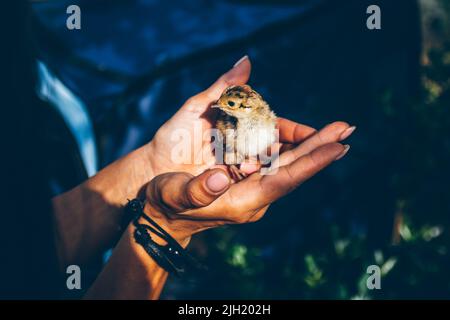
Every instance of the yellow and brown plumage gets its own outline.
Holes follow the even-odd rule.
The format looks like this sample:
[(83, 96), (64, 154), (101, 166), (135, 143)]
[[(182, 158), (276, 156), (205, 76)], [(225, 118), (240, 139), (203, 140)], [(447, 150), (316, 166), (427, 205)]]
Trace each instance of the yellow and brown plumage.
[(229, 165), (234, 179), (240, 180), (246, 176), (236, 167), (246, 159), (255, 158), (262, 153), (275, 142), (276, 136), (275, 132), (276, 122), (276, 116), (266, 101), (254, 90), (248, 85), (241, 86), (231, 86), (226, 89), (216, 103), (215, 107), (220, 108), (220, 113), (216, 122), (216, 128), (220, 131), (225, 147), (223, 160), (225, 164)]

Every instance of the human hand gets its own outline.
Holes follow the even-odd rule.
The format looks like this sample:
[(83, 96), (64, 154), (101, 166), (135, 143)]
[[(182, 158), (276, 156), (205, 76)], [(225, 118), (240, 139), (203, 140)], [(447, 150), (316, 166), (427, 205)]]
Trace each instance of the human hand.
[[(147, 164), (144, 169), (152, 173), (146, 175), (147, 179), (168, 172), (187, 172), (194, 175), (199, 174), (215, 165), (216, 160), (213, 152), (214, 146), (210, 139), (204, 139), (203, 134), (214, 127), (217, 109), (210, 108), (226, 88), (232, 85), (244, 85), (250, 77), (251, 67), (250, 61), (246, 55), (235, 64), (233, 68), (223, 75), (212, 85), (206, 90), (188, 99), (178, 111), (157, 132), (152, 140), (142, 148), (142, 154)], [(303, 125), (291, 123), (283, 118), (279, 118), (278, 129), (283, 141), (275, 147), (282, 152), (300, 142), (307, 136), (315, 132), (313, 128)], [(179, 132), (184, 132), (192, 140), (188, 140), (188, 159), (174, 159), (174, 145)], [(250, 174), (259, 170), (260, 165), (252, 163), (244, 163), (240, 165), (242, 171)], [(291, 135), (289, 142), (282, 138)], [(348, 126), (342, 123), (342, 127)], [(288, 130), (296, 130), (294, 132)]]
[[(147, 159), (152, 172), (153, 176), (168, 172), (186, 172), (195, 175), (197, 175), (210, 168), (215, 165), (215, 158), (212, 151), (213, 147), (210, 140), (203, 139), (203, 135), (213, 128), (215, 122), (216, 110), (209, 108), (220, 96), (225, 88), (231, 85), (238, 85), (245, 84), (248, 80), (250, 76), (251, 64), (248, 58), (244, 56), (233, 68), (223, 75), (211, 86), (206, 90), (188, 99), (183, 105), (157, 132), (151, 142), (143, 147)], [(178, 133), (185, 132), (190, 138), (188, 159), (174, 159), (173, 152)]]
[[(150, 182), (146, 189), (147, 201), (145, 211), (151, 216), (167, 231), (182, 244), (186, 245), (189, 241), (191, 235), (206, 229), (226, 224), (253, 222), (259, 220), (264, 214), (271, 203), (293, 190), (302, 183), (327, 166), (345, 155), (350, 147), (338, 143), (353, 132), (354, 128), (343, 122), (336, 122), (329, 125), (318, 132), (309, 127), (301, 125), (285, 119), (281, 119), (278, 124), (280, 131), (280, 142), (292, 146), (280, 154), (277, 170), (275, 174), (263, 175), (259, 172), (255, 172), (247, 178), (237, 183), (233, 183), (226, 171), (220, 168), (209, 169), (197, 176), (187, 172), (172, 172), (159, 175)], [(291, 147), (302, 141), (299, 145)]]
[[(224, 89), (230, 85), (244, 84), (249, 78), (251, 66), (249, 59), (244, 59), (241, 63), (222, 76), (210, 88), (191, 98), (183, 105), (177, 113), (160, 128), (152, 141), (106, 167), (97, 174), (78, 187), (53, 199), (55, 212), (57, 212), (58, 228), (64, 230), (61, 250), (67, 256), (63, 260), (88, 259), (110, 245), (117, 236), (122, 215), (122, 208), (125, 201), (136, 197), (146, 184), (157, 176), (167, 173), (182, 173), (191, 177), (197, 176), (212, 168), (217, 168), (209, 139), (192, 145), (191, 158), (202, 153), (201, 161), (186, 163), (180, 163), (172, 161), (173, 142), (171, 138), (174, 131), (182, 129), (194, 135), (199, 123), (202, 131), (212, 128), (214, 121), (214, 114), (210, 106), (221, 94)], [(243, 181), (235, 184), (215, 197), (222, 195), (215, 202), (192, 211), (182, 210), (167, 212), (161, 209), (161, 215), (166, 218), (167, 214), (176, 214), (174, 221), (183, 216), (181, 212), (192, 216), (197, 220), (205, 220), (212, 216), (215, 222), (202, 222), (202, 229), (218, 223), (233, 223), (253, 220), (262, 216), (269, 204), (292, 188), (292, 183), (299, 183), (305, 179), (296, 175), (301, 174), (306, 176), (307, 172), (290, 172), (298, 168), (295, 164), (301, 157), (315, 154), (310, 159), (318, 159), (327, 165), (330, 158), (344, 149), (342, 145), (324, 146), (330, 143), (334, 143), (349, 135), (353, 129), (343, 122), (333, 123), (317, 133), (313, 128), (279, 118), (278, 125), (280, 143), (273, 147), (279, 148), (281, 155), (279, 165), (283, 167), (290, 165), (291, 167), (281, 168), (277, 175), (266, 177), (257, 172), (260, 166), (250, 165), (240, 169), (249, 173), (256, 172)], [(196, 223), (184, 236), (199, 231), (200, 224)], [(313, 170), (315, 174), (324, 164), (318, 161)], [(320, 147), (325, 148), (321, 151), (312, 151)], [(75, 212), (67, 214), (68, 207)], [(275, 190), (266, 190), (275, 185)], [(284, 184), (280, 189), (277, 184)], [(322, 153), (327, 154), (324, 159)], [(162, 221), (166, 225), (171, 223)], [(219, 167), (226, 170), (225, 166)]]

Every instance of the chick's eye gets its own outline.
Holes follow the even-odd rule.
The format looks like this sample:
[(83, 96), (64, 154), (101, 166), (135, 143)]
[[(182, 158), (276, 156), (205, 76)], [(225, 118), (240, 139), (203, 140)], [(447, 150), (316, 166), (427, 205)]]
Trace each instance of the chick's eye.
[(231, 107), (232, 107), (236, 104), (232, 101), (228, 101), (228, 105)]

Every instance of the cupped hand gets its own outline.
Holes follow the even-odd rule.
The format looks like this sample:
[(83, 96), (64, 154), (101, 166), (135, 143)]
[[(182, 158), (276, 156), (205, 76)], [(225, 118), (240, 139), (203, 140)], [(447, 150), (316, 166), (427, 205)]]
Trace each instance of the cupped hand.
[[(242, 223), (256, 221), (262, 217), (271, 203), (294, 189), (313, 175), (344, 155), (350, 148), (339, 143), (353, 132), (354, 128), (343, 122), (335, 122), (318, 131), (308, 126), (296, 123), (282, 118), (278, 118), (279, 142), (275, 147), (281, 152), (272, 174), (262, 174), (258, 171), (259, 165), (246, 164), (240, 168), (252, 175), (236, 184), (231, 180), (225, 166), (214, 165), (216, 160), (212, 151), (211, 139), (202, 139), (203, 133), (213, 128), (215, 119), (215, 110), (210, 107), (220, 96), (224, 89), (231, 85), (241, 85), (246, 83), (250, 77), (251, 63), (246, 56), (229, 71), (223, 75), (208, 89), (188, 99), (175, 115), (158, 130), (153, 140), (144, 147), (146, 156), (149, 160), (154, 179), (148, 185), (146, 194), (148, 199), (146, 210), (163, 225), (175, 234), (178, 239), (187, 239), (196, 232), (219, 225), (230, 223)], [(186, 161), (181, 162), (174, 158), (173, 151), (179, 132), (183, 132), (194, 141), (189, 140), (189, 152)]]
[[(164, 173), (181, 171), (196, 175), (211, 167), (215, 164), (215, 158), (212, 149), (211, 141), (208, 137), (208, 131), (214, 127), (216, 110), (209, 108), (220, 96), (223, 91), (230, 85), (241, 85), (246, 83), (250, 76), (251, 68), (251, 64), (248, 58), (244, 57), (233, 68), (223, 75), (211, 86), (206, 90), (188, 99), (183, 105), (157, 132), (151, 142), (144, 147), (154, 176)], [(181, 142), (178, 139), (179, 133), (183, 133), (191, 140), (186, 142), (189, 148), (187, 158), (181, 160), (174, 155), (174, 145)], [(205, 139), (203, 134), (207, 134)]]
[(170, 172), (159, 175), (152, 180), (147, 187), (146, 192), (147, 201), (145, 210), (150, 215), (170, 233), (183, 244), (187, 244), (191, 235), (203, 230), (225, 224), (243, 223), (256, 221), (262, 217), (271, 203), (293, 190), (302, 183), (333, 162), (343, 157), (347, 153), (349, 146), (338, 143), (347, 137), (355, 129), (344, 122), (336, 122), (329, 125), (317, 132), (310, 128), (284, 119), (279, 119), (280, 141), (286, 145), (296, 145), (281, 153), (277, 166), (273, 174), (262, 174), (256, 171), (247, 178), (237, 183), (232, 182), (227, 172), (220, 168), (208, 169), (197, 176), (187, 172)]
[[(188, 99), (182, 106), (157, 132), (152, 140), (143, 147), (145, 157), (151, 170), (150, 178), (163, 173), (177, 171), (186, 172), (196, 175), (214, 166), (216, 160), (212, 151), (214, 147), (208, 135), (208, 130), (213, 129), (218, 109), (210, 108), (228, 86), (245, 84), (249, 79), (251, 71), (251, 63), (246, 55), (231, 69), (220, 77), (217, 81), (206, 90)], [(281, 142), (277, 147), (282, 151), (291, 148), (293, 144), (297, 144), (315, 132), (313, 128), (303, 125), (294, 123), (279, 117), (278, 128)], [(186, 141), (190, 152), (184, 160), (174, 156), (174, 147), (179, 141), (179, 133), (184, 133), (192, 140)], [(241, 165), (241, 170), (249, 174), (258, 171), (260, 167), (258, 164), (246, 163)], [(343, 123), (339, 127), (346, 129), (347, 125)]]

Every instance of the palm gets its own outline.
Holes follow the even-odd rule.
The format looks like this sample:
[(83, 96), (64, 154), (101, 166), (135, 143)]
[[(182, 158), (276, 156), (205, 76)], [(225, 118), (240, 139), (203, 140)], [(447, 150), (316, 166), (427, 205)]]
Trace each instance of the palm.
[[(202, 134), (206, 132), (214, 126), (214, 111), (211, 110), (210, 105), (219, 98), (224, 89), (230, 85), (237, 84), (245, 84), (249, 78), (251, 69), (250, 61), (247, 59), (241, 63), (238, 67), (232, 69), (217, 80), (211, 87), (186, 101), (179, 111), (160, 128), (153, 139), (148, 146), (150, 160), (154, 176), (168, 172), (187, 172), (193, 175), (197, 175), (215, 164), (215, 159), (212, 150), (210, 139), (203, 139)], [(192, 140), (188, 144), (189, 150), (188, 161), (182, 161), (174, 155), (174, 144), (178, 143), (176, 139), (177, 133), (184, 132)]]
[[(272, 175), (262, 175), (257, 172), (237, 183), (232, 184), (227, 191), (208, 206), (190, 210), (186, 213), (192, 218), (202, 220), (211, 218), (217, 222), (217, 212), (221, 213), (223, 217), (223, 223), (234, 221), (244, 222), (257, 220), (265, 213), (269, 204), (296, 187), (300, 183), (330, 163), (342, 150), (343, 146), (338, 143), (340, 135), (349, 125), (340, 121), (327, 127), (317, 134), (313, 128), (280, 118), (278, 122), (279, 135), (281, 143), (276, 146), (281, 150), (287, 145), (291, 146), (288, 151), (280, 154), (277, 173)], [(223, 76), (207, 90), (189, 99), (172, 118), (160, 128), (148, 147), (154, 176), (169, 172), (184, 172), (195, 176), (216, 165), (210, 140), (202, 137), (203, 133), (212, 128), (214, 123), (214, 115), (210, 106), (229, 85), (246, 83), (250, 74), (251, 63), (247, 60)], [(180, 161), (174, 158), (173, 151), (176, 135), (181, 132), (192, 138), (188, 146), (189, 153), (186, 161)]]
[[(168, 121), (159, 129), (151, 143), (150, 143), (152, 151), (151, 157), (153, 158), (151, 162), (155, 176), (167, 172), (187, 172), (193, 175), (197, 175), (207, 169), (214, 165), (215, 159), (212, 150), (211, 142), (203, 138), (203, 134), (212, 128), (214, 117), (209, 111), (207, 101), (198, 101), (188, 100), (184, 106)], [(185, 146), (189, 154), (184, 154), (183, 158), (174, 151), (174, 145)], [(189, 139), (183, 139), (183, 137), (189, 137)], [(186, 134), (182, 136), (179, 134)]]

